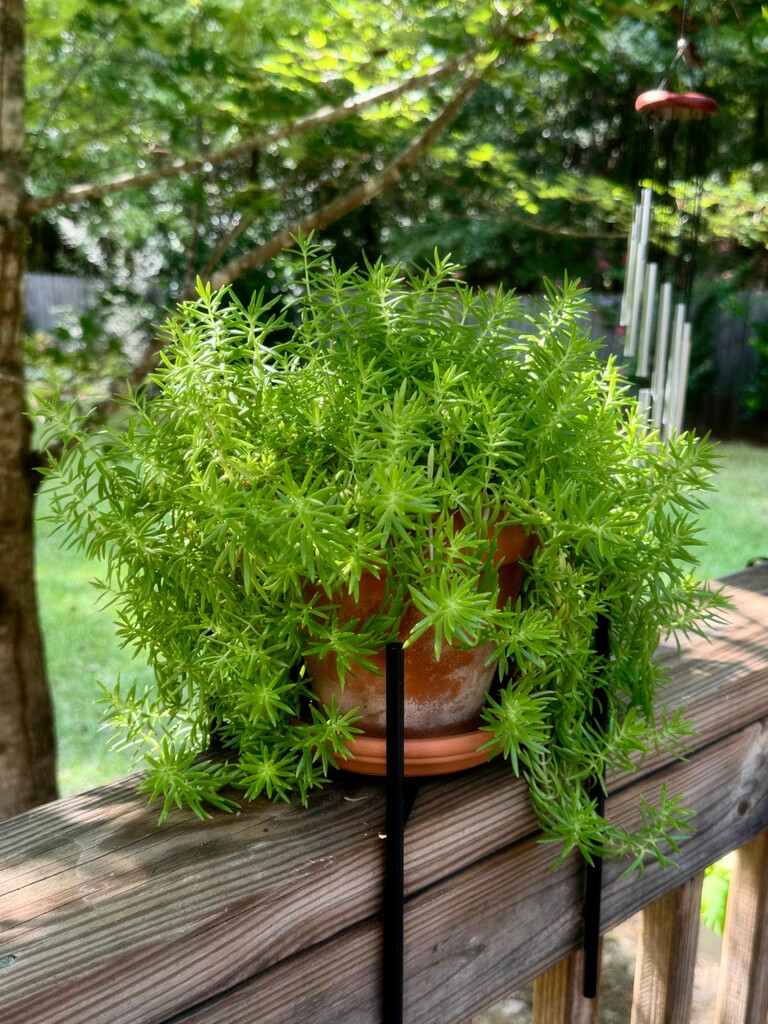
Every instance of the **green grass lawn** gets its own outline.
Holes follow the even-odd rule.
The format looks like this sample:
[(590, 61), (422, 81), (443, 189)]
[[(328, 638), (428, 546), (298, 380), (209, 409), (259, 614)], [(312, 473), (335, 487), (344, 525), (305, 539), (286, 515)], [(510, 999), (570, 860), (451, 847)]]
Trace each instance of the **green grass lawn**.
[[(99, 572), (81, 554), (61, 548), (60, 538), (43, 519), (48, 506), (44, 489), (38, 501), (37, 571), (39, 595), (49, 674), (55, 704), (59, 749), (59, 779), (62, 796), (80, 792), (129, 772), (130, 758), (127, 752), (109, 752), (109, 735), (99, 731), (100, 709), (93, 703), (99, 694), (99, 681), (111, 687), (119, 676), (124, 682), (150, 680), (148, 668), (119, 647), (108, 608), (98, 605), (99, 594), (89, 581)], [(708, 496), (710, 507), (702, 517), (704, 547), (700, 548), (701, 574), (710, 579), (740, 570), (754, 556), (768, 556), (768, 449), (743, 444), (722, 445), (723, 463), (716, 480), (717, 490)]]
[(721, 444), (723, 461), (715, 482), (717, 489), (707, 495), (708, 508), (701, 517), (703, 547), (699, 553), (703, 575), (707, 578), (716, 578), (742, 569), (754, 557), (768, 557), (768, 447), (759, 447), (743, 443)]
[(110, 736), (99, 729), (101, 710), (94, 702), (99, 696), (99, 682), (111, 686), (118, 677), (126, 681), (151, 678), (150, 670), (127, 651), (120, 648), (108, 607), (102, 605), (99, 592), (91, 584), (99, 569), (79, 553), (62, 547), (61, 535), (53, 532), (51, 524), (43, 521), (48, 504), (44, 488), (38, 498), (36, 543), (38, 595), (49, 677), (55, 708), (58, 748), (58, 775), (61, 794), (66, 795), (84, 791), (130, 772), (131, 760), (128, 752), (110, 752)]

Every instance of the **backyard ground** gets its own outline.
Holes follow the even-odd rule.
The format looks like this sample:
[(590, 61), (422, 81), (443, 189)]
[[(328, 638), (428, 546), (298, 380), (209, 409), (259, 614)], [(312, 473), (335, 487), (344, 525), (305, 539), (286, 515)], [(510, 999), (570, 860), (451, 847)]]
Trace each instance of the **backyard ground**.
[[(630, 1019), (633, 986), (635, 954), (640, 918), (638, 914), (607, 935), (604, 944), (603, 963), (598, 1012), (598, 1024), (626, 1024)], [(690, 1024), (713, 1024), (721, 939), (711, 931), (702, 927), (700, 934)], [(532, 1005), (532, 984), (496, 1004), (485, 1012), (472, 1018), (470, 1024), (530, 1024)]]

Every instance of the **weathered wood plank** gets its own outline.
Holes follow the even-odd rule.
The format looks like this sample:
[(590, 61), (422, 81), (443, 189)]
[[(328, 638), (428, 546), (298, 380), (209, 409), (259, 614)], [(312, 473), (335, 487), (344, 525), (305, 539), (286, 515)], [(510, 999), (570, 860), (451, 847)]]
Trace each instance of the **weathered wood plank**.
[[(431, 1024), (435, 1019), (450, 1024), (475, 1014), (486, 1004), (517, 987), (557, 960), (564, 949), (575, 949), (580, 940), (581, 868), (575, 859), (553, 874), (542, 874), (542, 850), (532, 841), (519, 845), (445, 885), (409, 902), (407, 921), (406, 1013), (409, 1024)], [(181, 1018), (186, 1022), (219, 1024), (248, 1018), (249, 1012), (268, 1024), (282, 1020), (300, 1020), (324, 999), (330, 999), (334, 1011), (326, 1018), (314, 1011), (314, 1019), (373, 1024), (379, 1020), (375, 998), (376, 954), (364, 958), (365, 945), (357, 947), (349, 934), (337, 948), (336, 942), (319, 953), (324, 963), (333, 950), (344, 956), (344, 978), (309, 982), (305, 989), (305, 978), (316, 978), (317, 960), (312, 954), (298, 959), (286, 976), (280, 968), (272, 978), (256, 979), (217, 1005)], [(675, 874), (651, 868), (641, 880), (619, 880), (614, 866), (606, 890), (609, 904), (620, 917), (633, 912), (671, 883)], [(702, 849), (711, 851), (722, 838), (716, 810), (709, 818), (706, 836), (702, 836)], [(355, 991), (366, 992), (373, 1002), (362, 1004), (342, 1017), (336, 1016), (336, 997), (345, 1007)], [(733, 751), (720, 751), (715, 758), (726, 772), (733, 767)], [(288, 1005), (296, 1008), (295, 1017), (280, 1016)], [(346, 952), (354, 948), (355, 956), (347, 959)], [(621, 807), (611, 809), (621, 819)], [(615, 923), (612, 914), (605, 926)], [(711, 785), (711, 775), (703, 785)]]
[[(580, 945), (583, 884), (583, 867), (575, 856), (555, 872), (547, 872), (548, 854), (533, 838), (517, 845), (408, 901), (406, 913), (406, 962), (405, 1005), (408, 1024), (458, 1024), (537, 976)], [(700, 763), (677, 766), (669, 780), (674, 789), (685, 786), (701, 811), (696, 842), (685, 845), (680, 857), (680, 871), (663, 871), (652, 864), (641, 878), (622, 878), (619, 865), (607, 864), (604, 898), (604, 925), (607, 930), (679, 884), (680, 873), (689, 876), (701, 870), (739, 835), (748, 836), (768, 818), (768, 747), (765, 730), (753, 728), (709, 750)], [(355, 945), (354, 935), (348, 935), (296, 960), (293, 971), (257, 978), (201, 1012), (179, 1017), (186, 1024), (232, 1024), (254, 1013), (263, 1024), (303, 1020), (313, 1006), (313, 1019), (321, 1024), (378, 1024), (380, 1018), (377, 998), (378, 946)], [(337, 954), (344, 957), (344, 975), (314, 989), (318, 955), (325, 964)], [(609, 813), (620, 822), (632, 820), (638, 789), (609, 801)], [(734, 809), (745, 784), (753, 791), (754, 803), (741, 818)], [(368, 997), (345, 1016), (337, 1016), (336, 997), (345, 1007), (357, 991)], [(326, 1017), (316, 1009), (327, 998), (332, 1009)], [(298, 1007), (294, 1017), (280, 1017), (286, 1006)], [(752, 765), (748, 780), (741, 770), (746, 761)], [(755, 745), (762, 751), (759, 758), (753, 756)]]
[(689, 1024), (692, 998), (700, 919), (700, 908), (703, 873), (699, 873), (690, 881), (645, 908), (642, 913), (637, 955), (631, 1019), (630, 1024)]
[[(203, 824), (180, 812), (158, 829), (155, 808), (147, 808), (131, 780), (42, 808), (0, 825), (0, 957), (13, 954), (17, 960), (0, 972), (1, 1024), (124, 1024), (184, 1021), (335, 1022), (379, 1021), (379, 922), (383, 860), (384, 791), (379, 783), (347, 776), (316, 797), (308, 809), (256, 802), (237, 816), (218, 815)], [(545, 871), (550, 848), (540, 846), (525, 787), (500, 763), (452, 778), (427, 782), (420, 792), (406, 835), (406, 1011), (409, 1024), (461, 1022), (557, 962), (581, 943), (582, 872), (576, 857), (552, 874)], [(698, 809), (698, 835), (683, 849), (680, 871), (689, 876), (768, 825), (768, 731), (755, 721), (768, 715), (768, 583), (768, 571), (736, 579), (739, 608), (727, 630), (710, 644), (696, 637), (670, 665), (669, 704), (691, 703), (702, 734), (688, 764), (665, 765), (663, 754), (650, 759), (636, 777), (622, 776), (611, 784), (610, 815), (620, 821), (631, 820), (640, 793), (652, 799), (665, 779)], [(603, 905), (607, 928), (678, 885), (680, 876), (651, 867), (639, 881), (618, 880), (619, 867), (608, 865)]]
[(768, 830), (754, 838), (738, 851), (730, 884), (715, 1016), (716, 1024), (764, 1024), (768, 1019)]
[[(180, 1020), (210, 1024), (254, 1018), (265, 1024), (312, 1019), (317, 1023), (379, 1021), (378, 922), (360, 914), (357, 925), (340, 928), (345, 903), (361, 880), (354, 859), (320, 864), (312, 875), (298, 875), (274, 887), (265, 862), (261, 861), (263, 892), (243, 870), (245, 860), (232, 858), (197, 879), (177, 878), (178, 886), (150, 878), (138, 893), (130, 890), (105, 903), (71, 909), (67, 919), (42, 922), (17, 945), (14, 930), (4, 932), (5, 950), (19, 954), (19, 961), (0, 975), (0, 1020), (5, 1024), (164, 1021), (178, 1013)], [(406, 1011), (409, 1024), (457, 1023), (529, 980), (578, 947), (581, 936), (582, 867), (575, 857), (553, 873), (546, 870), (553, 854), (531, 837), (423, 889), (408, 900), (406, 915)], [(673, 789), (685, 789), (700, 812), (697, 839), (683, 847), (680, 870), (690, 875), (768, 824), (768, 731), (754, 725), (664, 774)], [(621, 879), (618, 865), (606, 865), (605, 928), (612, 926), (679, 883), (679, 874), (650, 867), (641, 879)], [(637, 782), (609, 801), (609, 814), (618, 821), (631, 821), (640, 791), (651, 797), (664, 780), (657, 777)], [(236, 868), (249, 894), (216, 906), (216, 896), (228, 883), (220, 876)], [(428, 839), (441, 851), (450, 846), (450, 833), (442, 832)], [(306, 822), (305, 838), (323, 828), (321, 813)], [(325, 975), (329, 964), (342, 964), (340, 974)], [(741, 802), (746, 791), (752, 795), (748, 809)], [(209, 1003), (208, 996), (218, 992), (225, 995)]]

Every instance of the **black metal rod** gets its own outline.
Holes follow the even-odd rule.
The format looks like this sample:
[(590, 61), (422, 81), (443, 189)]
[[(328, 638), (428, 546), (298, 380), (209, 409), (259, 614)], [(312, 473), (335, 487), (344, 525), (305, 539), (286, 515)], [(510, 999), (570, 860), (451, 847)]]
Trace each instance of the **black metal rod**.
[[(603, 858), (595, 857), (592, 864), (586, 864), (584, 911), (584, 938), (583, 942), (584, 958), (583, 996), (592, 1000), (597, 996), (599, 984), (600, 954), (599, 950), (601, 917)], [(594, 638), (595, 653), (602, 659), (602, 672), (610, 656), (610, 625), (608, 617), (601, 613), (597, 616)], [(608, 700), (606, 690), (601, 686), (596, 688), (593, 696), (592, 713), (593, 723), (598, 733), (603, 734), (607, 726)], [(604, 777), (594, 780), (588, 794), (596, 804), (597, 813), (603, 818), (605, 807), (605, 794)]]
[[(586, 869), (584, 909), (584, 963), (583, 994), (585, 998), (593, 999), (597, 997), (599, 987), (601, 906), (602, 888), (602, 873), (603, 863), (602, 858), (595, 857), (592, 864), (587, 864)], [(602, 792), (597, 801), (598, 814), (604, 814), (604, 796)]]
[(384, 901), (384, 919), (383, 1024), (403, 1024), (404, 894), (404, 660), (402, 643), (394, 642), (386, 646), (386, 859)]

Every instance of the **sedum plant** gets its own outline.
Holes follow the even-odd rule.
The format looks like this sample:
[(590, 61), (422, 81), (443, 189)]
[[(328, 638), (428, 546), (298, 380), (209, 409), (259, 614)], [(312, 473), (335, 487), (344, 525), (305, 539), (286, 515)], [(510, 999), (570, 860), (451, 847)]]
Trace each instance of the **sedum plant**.
[[(635, 764), (649, 749), (683, 743), (686, 723), (658, 712), (660, 670), (652, 658), (661, 633), (702, 629), (716, 616), (720, 598), (694, 585), (695, 513), (713, 461), (712, 447), (685, 433), (663, 444), (629, 397), (616, 365), (599, 361), (589, 333), (584, 292), (568, 278), (533, 309), (505, 291), (475, 292), (460, 281), (457, 268), (438, 256), (426, 271), (410, 272), (380, 264), (341, 272), (310, 242), (298, 241), (301, 287), (282, 310), (262, 292), (243, 306), (230, 291), (204, 287), (169, 320), (161, 366), (144, 392), (126, 397), (121, 420), (92, 434), (77, 409), (52, 402), (43, 410), (51, 435), (67, 442), (51, 470), (55, 515), (71, 541), (102, 562), (123, 641), (147, 655), (157, 682), (151, 693), (115, 686), (107, 714), (122, 744), (136, 744), (147, 770), (143, 788), (164, 805), (231, 808), (236, 789), (246, 797), (306, 798), (344, 758), (355, 716), (317, 703), (308, 684), (304, 656), (335, 653), (341, 674), (394, 640), (403, 609), (414, 604), (421, 617), (410, 639), (433, 627), (436, 646), (490, 643), (499, 662), (499, 680), (484, 709), (489, 755), (501, 752), (530, 787), (534, 807), (549, 838), (586, 856), (631, 856), (638, 866), (649, 852), (664, 861), (688, 823), (676, 797), (641, 809), (641, 827), (631, 833), (601, 816), (593, 783)], [(516, 605), (497, 608), (488, 523), (517, 523), (540, 538)], [(387, 573), (388, 603), (367, 622), (340, 623), (333, 602), (345, 587), (354, 594), (364, 572)], [(608, 619), (610, 656), (596, 650), (593, 634), (600, 616)], [(220, 746), (228, 756), (199, 755)]]

